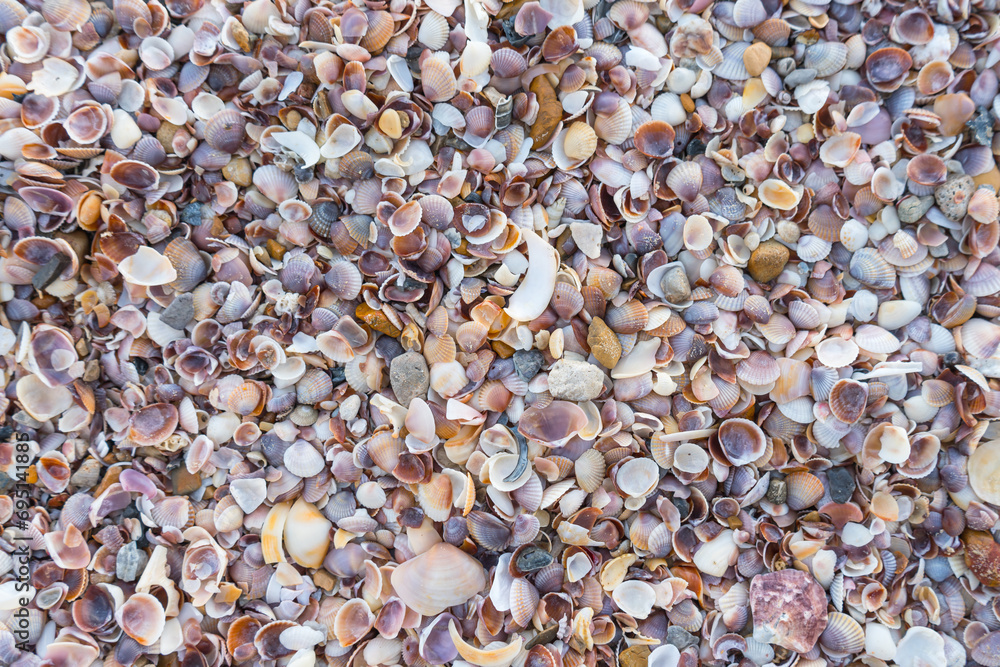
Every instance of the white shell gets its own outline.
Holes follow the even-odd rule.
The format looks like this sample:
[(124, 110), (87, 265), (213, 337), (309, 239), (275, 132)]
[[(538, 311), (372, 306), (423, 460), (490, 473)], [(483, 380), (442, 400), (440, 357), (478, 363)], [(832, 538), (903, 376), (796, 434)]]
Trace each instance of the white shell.
[(643, 619), (648, 617), (656, 600), (656, 594), (652, 586), (644, 582), (636, 580), (629, 580), (619, 584), (612, 593), (612, 599), (621, 610), (636, 619)]

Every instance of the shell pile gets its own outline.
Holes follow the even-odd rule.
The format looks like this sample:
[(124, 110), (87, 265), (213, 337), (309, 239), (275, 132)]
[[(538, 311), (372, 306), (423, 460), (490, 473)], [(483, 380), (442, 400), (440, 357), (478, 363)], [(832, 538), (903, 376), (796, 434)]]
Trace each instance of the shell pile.
[(0, 664), (20, 667), (223, 666), (739, 667), (1000, 667), (1000, 372), (999, 21), (997, 0), (656, 0), (0, 0), (0, 643)]

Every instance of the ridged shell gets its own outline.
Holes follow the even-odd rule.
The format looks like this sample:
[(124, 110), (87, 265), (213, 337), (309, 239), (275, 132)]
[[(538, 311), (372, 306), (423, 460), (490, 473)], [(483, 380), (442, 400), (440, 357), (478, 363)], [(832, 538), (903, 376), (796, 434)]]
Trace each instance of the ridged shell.
[(277, 204), (295, 198), (298, 192), (298, 185), (293, 174), (274, 165), (266, 165), (256, 169), (253, 174), (253, 183), (260, 191), (266, 197)]
[(601, 453), (593, 449), (585, 451), (574, 463), (574, 473), (579, 487), (590, 494), (598, 488), (599, 488), (605, 476), (605, 458)]
[(633, 299), (618, 307), (613, 307), (607, 310), (604, 321), (615, 333), (624, 334), (635, 333), (644, 329), (648, 321), (649, 315), (648, 311), (642, 303)]
[(667, 176), (666, 182), (671, 191), (681, 200), (690, 203), (696, 200), (701, 191), (703, 180), (702, 168), (696, 163), (686, 161), (675, 166)]
[(787, 493), (786, 502), (791, 510), (798, 511), (812, 506), (823, 497), (824, 489), (823, 484), (815, 475), (805, 472), (795, 472), (785, 478)]
[(822, 41), (806, 49), (802, 67), (816, 70), (816, 76), (822, 78), (829, 76), (842, 70), (847, 60), (848, 48), (844, 43), (828, 41)]
[(333, 264), (330, 269), (324, 277), (325, 283), (338, 298), (349, 301), (357, 298), (363, 283), (363, 278), (360, 271), (354, 263), (347, 261), (341, 261)]
[(432, 11), (424, 15), (421, 19), (417, 37), (419, 41), (433, 51), (440, 50), (447, 42), (451, 31), (446, 18), (437, 12)]
[(594, 123), (594, 128), (597, 136), (612, 145), (618, 145), (622, 143), (632, 135), (632, 115), (629, 105), (623, 100), (619, 100), (617, 106), (613, 112), (606, 116), (598, 115)]
[(819, 639), (821, 645), (835, 654), (845, 655), (858, 653), (864, 650), (865, 642), (865, 633), (861, 626), (851, 617), (839, 612), (831, 612), (828, 616), (827, 625)]
[(428, 57), (421, 66), (421, 79), (423, 91), (428, 100), (432, 102), (445, 102), (454, 97), (457, 91), (457, 84), (455, 76), (449, 64), (436, 57)]
[(712, 70), (713, 75), (722, 79), (734, 81), (744, 81), (750, 78), (750, 75), (746, 68), (743, 58), (744, 53), (750, 45), (745, 42), (733, 42), (722, 49), (722, 62)]
[(889, 289), (895, 286), (896, 272), (892, 265), (887, 262), (875, 248), (862, 248), (851, 257), (849, 268), (849, 272), (852, 277), (867, 286), (877, 289)]
[(164, 254), (170, 261), (177, 273), (177, 279), (170, 284), (175, 291), (182, 293), (191, 292), (204, 281), (208, 274), (208, 266), (195, 245), (185, 238), (179, 237), (170, 242), (164, 250)]

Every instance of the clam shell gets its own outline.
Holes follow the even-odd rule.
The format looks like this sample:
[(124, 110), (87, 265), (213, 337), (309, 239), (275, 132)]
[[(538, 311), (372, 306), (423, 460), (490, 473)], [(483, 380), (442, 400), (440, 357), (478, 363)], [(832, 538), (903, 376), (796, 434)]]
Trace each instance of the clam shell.
[(392, 571), (391, 580), (394, 591), (410, 609), (427, 616), (438, 614), (453, 606), (462, 604), (486, 587), (486, 575), (480, 563), (460, 550), (446, 543), (438, 543), (425, 552), (401, 564)]

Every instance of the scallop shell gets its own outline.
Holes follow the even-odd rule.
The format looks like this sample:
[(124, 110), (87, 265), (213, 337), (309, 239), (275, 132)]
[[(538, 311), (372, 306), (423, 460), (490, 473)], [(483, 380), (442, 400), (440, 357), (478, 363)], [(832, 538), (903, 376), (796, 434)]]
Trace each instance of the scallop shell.
[(824, 78), (841, 71), (847, 62), (848, 48), (844, 43), (829, 41), (822, 41), (806, 48), (803, 60), (803, 68), (814, 69), (817, 77)]
[(419, 41), (433, 51), (441, 49), (447, 42), (450, 35), (450, 28), (446, 18), (435, 11), (431, 11), (422, 17), (418, 31), (417, 37)]
[(170, 262), (176, 273), (176, 279), (170, 283), (171, 287), (178, 292), (184, 293), (193, 291), (196, 287), (204, 281), (208, 274), (208, 266), (194, 244), (189, 240), (179, 237), (170, 242), (164, 250), (164, 255)]
[(837, 612), (831, 612), (828, 617), (827, 625), (819, 639), (820, 644), (834, 654), (845, 655), (859, 653), (865, 648), (865, 633), (861, 626), (852, 618), (845, 614)]
[(280, 203), (295, 198), (298, 192), (299, 186), (291, 172), (285, 171), (274, 165), (266, 165), (256, 169), (253, 174), (253, 183), (265, 197), (276, 203)]
[(864, 285), (877, 289), (888, 289), (894, 287), (896, 279), (896, 272), (892, 265), (885, 260), (878, 251), (872, 248), (862, 248), (851, 257), (849, 269), (850, 275)]
[(457, 83), (454, 73), (448, 63), (436, 57), (428, 57), (421, 66), (421, 80), (424, 93), (428, 100), (432, 102), (445, 102), (453, 98), (457, 91)]
[(574, 472), (577, 482), (582, 490), (591, 493), (601, 486), (601, 484), (605, 477), (605, 461), (604, 456), (597, 451), (592, 449), (586, 451), (578, 458), (574, 464)]
[(785, 478), (787, 493), (786, 502), (791, 510), (798, 511), (812, 506), (821, 499), (824, 493), (824, 486), (817, 476), (807, 472), (794, 472)]
[(682, 162), (671, 170), (667, 176), (666, 183), (669, 188), (680, 200), (691, 203), (695, 201), (700, 193), (703, 181), (703, 175), (701, 167), (696, 162)]

